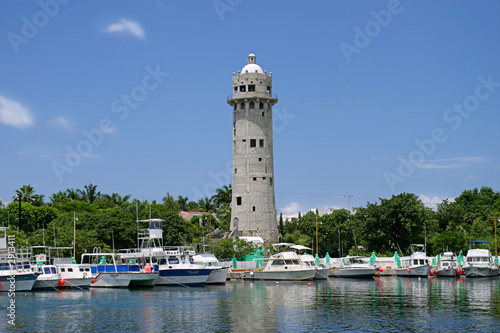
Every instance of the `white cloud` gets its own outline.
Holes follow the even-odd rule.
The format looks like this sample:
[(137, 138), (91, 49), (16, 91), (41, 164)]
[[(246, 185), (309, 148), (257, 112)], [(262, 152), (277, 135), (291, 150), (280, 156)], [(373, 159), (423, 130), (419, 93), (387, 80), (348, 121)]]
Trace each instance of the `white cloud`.
[(421, 164), (415, 165), (419, 168), (424, 169), (438, 169), (438, 170), (442, 169), (446, 169), (459, 168), (466, 167), (469, 165), (461, 164), (456, 164), (444, 165), (432, 164), (429, 163), (425, 164)]
[(34, 125), (34, 119), (30, 112), (22, 105), (18, 102), (13, 100), (8, 99), (0, 95), (0, 122), (7, 125), (18, 127), (28, 127)]
[(298, 213), (299, 209), (299, 204), (295, 202), (291, 202), (288, 207), (280, 208), (280, 211), (285, 214), (294, 214)]
[(433, 209), (437, 209), (437, 205), (443, 202), (443, 200), (447, 199), (450, 202), (454, 202), (455, 200), (455, 198), (440, 198), (436, 196), (432, 198), (424, 194), (419, 194), (418, 196), (420, 200), (424, 203), (424, 205)]
[(50, 125), (51, 125), (55, 127), (61, 128), (65, 130), (70, 130), (68, 131), (74, 130), (74, 128), (65, 118), (61, 117), (57, 117), (57, 118), (52, 119), (49, 121)]
[(141, 26), (137, 23), (138, 22), (128, 20), (124, 18), (122, 18), (118, 23), (114, 23), (105, 28), (104, 32), (105, 31), (109, 33), (123, 33), (130, 34), (140, 39), (144, 39), (145, 37), (145, 33)]

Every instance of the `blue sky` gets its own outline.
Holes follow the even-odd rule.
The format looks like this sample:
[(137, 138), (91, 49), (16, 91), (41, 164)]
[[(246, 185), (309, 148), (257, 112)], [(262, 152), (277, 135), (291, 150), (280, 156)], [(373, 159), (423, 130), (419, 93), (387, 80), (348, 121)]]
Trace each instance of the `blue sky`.
[(498, 2), (447, 1), (263, 1), (231, 0), (188, 2), (158, 1), (39, 1), (0, 1), (0, 154), (1, 158), (0, 199), (10, 203), (15, 190), (28, 183), (46, 197), (69, 188), (81, 188), (92, 182), (103, 193), (131, 194), (132, 198), (161, 201), (167, 192), (195, 200), (214, 194), (214, 189), (231, 182), (232, 111), (225, 99), (232, 93), (232, 75), (246, 64), (248, 53), (256, 53), (258, 64), (273, 75), (273, 89), (280, 101), (274, 106), (274, 138), (276, 207), (279, 212), (292, 213), (312, 208), (347, 207), (349, 194), (352, 208), (406, 191), (420, 195), (426, 205), (457, 196), (464, 190), (488, 185), (498, 192), (500, 164), (498, 125), (500, 121), (500, 27)]

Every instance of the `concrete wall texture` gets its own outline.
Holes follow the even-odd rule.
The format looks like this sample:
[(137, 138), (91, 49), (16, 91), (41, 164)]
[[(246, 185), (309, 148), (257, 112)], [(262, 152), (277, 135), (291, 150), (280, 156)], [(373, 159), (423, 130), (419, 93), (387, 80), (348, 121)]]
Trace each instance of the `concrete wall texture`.
[(233, 96), (227, 103), (233, 107), (233, 170), (231, 230), (238, 228), (232, 235), (247, 236), (260, 236), (266, 241), (274, 242), (278, 241), (278, 234), (275, 203), (274, 178), (273, 147), (272, 106), (277, 103), (277, 99), (272, 97), (272, 74), (262, 70), (256, 63), (256, 56), (251, 53), (248, 57), (248, 63), (241, 72), (233, 75)]

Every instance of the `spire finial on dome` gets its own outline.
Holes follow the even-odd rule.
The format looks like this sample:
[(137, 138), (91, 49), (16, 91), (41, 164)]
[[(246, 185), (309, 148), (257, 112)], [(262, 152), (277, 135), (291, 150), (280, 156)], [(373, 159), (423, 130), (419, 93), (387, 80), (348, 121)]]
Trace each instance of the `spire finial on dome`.
[(256, 58), (255, 54), (251, 53), (248, 56), (248, 64), (256, 64)]

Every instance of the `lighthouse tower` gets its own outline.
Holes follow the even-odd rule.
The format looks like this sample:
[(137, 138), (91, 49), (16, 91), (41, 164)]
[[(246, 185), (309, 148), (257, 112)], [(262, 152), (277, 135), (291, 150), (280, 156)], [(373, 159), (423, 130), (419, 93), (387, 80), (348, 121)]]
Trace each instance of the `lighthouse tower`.
[(267, 74), (256, 62), (255, 54), (249, 54), (248, 62), (237, 74), (233, 73), (233, 93), (227, 103), (233, 107), (233, 171), (231, 229), (233, 236), (260, 236), (266, 241), (274, 242), (278, 240), (278, 234), (275, 203), (273, 149), (272, 106), (278, 102), (277, 98), (272, 96), (272, 73)]

